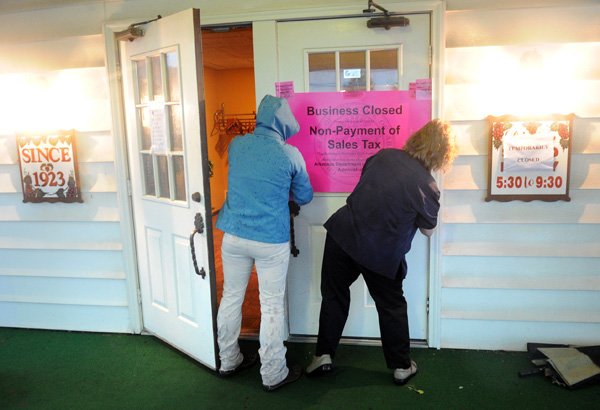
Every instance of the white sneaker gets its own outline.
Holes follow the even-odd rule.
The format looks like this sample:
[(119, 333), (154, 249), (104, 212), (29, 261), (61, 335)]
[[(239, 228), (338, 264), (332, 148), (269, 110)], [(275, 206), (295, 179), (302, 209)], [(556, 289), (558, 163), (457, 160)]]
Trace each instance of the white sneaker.
[(409, 368), (405, 369), (398, 368), (394, 370), (394, 383), (399, 385), (403, 385), (407, 383), (409, 379), (413, 377), (418, 371), (417, 366), (415, 362), (411, 360), (411, 365)]
[(314, 356), (314, 357), (311, 363), (306, 369), (307, 375), (314, 376), (332, 372), (333, 370), (333, 366), (331, 356), (326, 354), (319, 356)]

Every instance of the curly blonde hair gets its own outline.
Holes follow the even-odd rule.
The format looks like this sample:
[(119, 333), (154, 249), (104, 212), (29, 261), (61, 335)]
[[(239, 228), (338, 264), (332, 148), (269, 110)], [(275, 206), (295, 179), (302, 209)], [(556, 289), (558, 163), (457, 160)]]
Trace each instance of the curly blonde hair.
[(411, 136), (403, 148), (409, 155), (421, 161), (426, 168), (430, 171), (436, 171), (440, 170), (444, 172), (449, 168), (457, 154), (457, 148), (454, 139), (454, 135), (450, 123), (437, 119), (433, 119), (426, 124)]

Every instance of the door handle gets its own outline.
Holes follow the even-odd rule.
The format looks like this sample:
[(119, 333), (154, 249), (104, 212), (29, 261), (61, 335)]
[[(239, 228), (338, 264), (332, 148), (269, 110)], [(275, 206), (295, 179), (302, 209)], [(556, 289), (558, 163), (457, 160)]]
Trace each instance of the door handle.
[(293, 201), (288, 202), (290, 213), (290, 236), (291, 254), (295, 257), (299, 256), (299, 251), (295, 243), (294, 219), (294, 217), (299, 215), (300, 207), (297, 203)]
[(195, 233), (196, 232), (201, 234), (204, 233), (204, 227), (205, 227), (203, 218), (201, 213), (196, 213), (194, 220)]
[(198, 192), (194, 192), (191, 197), (194, 202), (200, 203), (202, 199), (201, 194)]
[(194, 220), (194, 225), (195, 229), (191, 234), (189, 239), (190, 243), (190, 248), (192, 260), (195, 272), (205, 280), (206, 275), (206, 271), (203, 267), (199, 269), (196, 256), (195, 249), (194, 237), (196, 233), (200, 234), (204, 232), (204, 221), (202, 217), (201, 213), (197, 213)]
[(194, 236), (197, 232), (195, 229), (190, 236), (190, 247), (193, 265), (196, 274), (202, 277), (202, 279), (205, 279), (206, 275), (206, 271), (203, 267), (199, 269), (197, 262), (196, 255), (195, 251)]

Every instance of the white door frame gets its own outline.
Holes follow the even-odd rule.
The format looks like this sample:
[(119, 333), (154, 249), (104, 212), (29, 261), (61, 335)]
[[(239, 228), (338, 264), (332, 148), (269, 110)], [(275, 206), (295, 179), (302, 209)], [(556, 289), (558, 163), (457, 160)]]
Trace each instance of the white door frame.
[[(123, 239), (123, 253), (131, 333), (139, 333), (143, 332), (143, 323), (135, 247), (133, 224), (133, 211), (131, 206), (122, 89), (118, 46), (115, 34), (125, 29), (132, 23), (147, 20), (143, 15), (140, 19), (106, 23), (103, 28), (110, 95), (115, 156), (115, 169), (121, 230)], [(312, 19), (338, 17), (346, 17), (360, 14), (362, 9), (356, 4), (332, 7), (321, 7), (263, 12), (259, 10), (251, 13), (239, 14), (201, 14), (202, 25), (216, 25), (251, 22), (253, 28), (255, 85), (257, 104), (264, 94), (274, 94), (274, 83), (278, 81), (277, 62), (276, 22), (294, 19)], [(412, 13), (423, 12), (431, 14), (432, 74), (432, 117), (442, 118), (443, 110), (444, 35), (446, 0), (430, 0), (405, 3), (386, 3), (385, 7), (392, 12)], [(428, 329), (428, 346), (437, 348), (441, 346), (440, 333), (441, 303), (440, 253), (439, 239), (443, 224), (441, 220), (430, 242), (429, 308)], [(441, 186), (443, 207), (443, 178), (440, 173), (436, 178)]]
[(131, 200), (131, 185), (129, 175), (129, 164), (128, 160), (122, 76), (120, 61), (119, 42), (116, 37), (116, 33), (126, 29), (133, 21), (124, 22), (104, 25), (103, 30), (110, 96), (112, 126), (115, 157), (115, 170), (120, 226), (123, 242), (123, 257), (126, 281), (126, 288), (128, 303), (130, 331), (137, 334), (142, 333), (143, 329), (143, 322), (141, 306), (141, 297), (135, 240), (133, 214), (133, 208)]

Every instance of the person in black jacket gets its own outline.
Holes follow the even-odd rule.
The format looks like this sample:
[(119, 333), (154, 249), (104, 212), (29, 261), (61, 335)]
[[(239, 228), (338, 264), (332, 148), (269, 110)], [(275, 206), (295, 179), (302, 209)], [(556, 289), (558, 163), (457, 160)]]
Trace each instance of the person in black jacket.
[(365, 161), (359, 182), (347, 199), (346, 204), (331, 216), (324, 225), (327, 232), (321, 276), (322, 301), (319, 320), (319, 330), (315, 354), (311, 364), (306, 369), (307, 375), (320, 375), (333, 371), (333, 359), (348, 316), (350, 301), (350, 285), (362, 274), (378, 312), (383, 352), (388, 368), (394, 369), (394, 383), (402, 385), (418, 372), (416, 364), (410, 357), (410, 342), (406, 301), (404, 297), (402, 284), (407, 272), (406, 254), (410, 251), (412, 240), (417, 230), (430, 237), (437, 224), (440, 192), (431, 171), (447, 171), (457, 153), (453, 134), (449, 123), (436, 119), (429, 122), (410, 137), (403, 149), (383, 149)]

